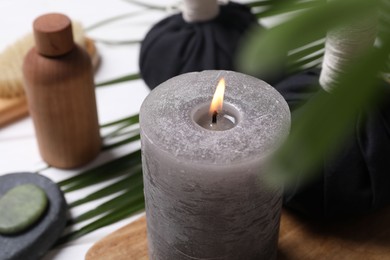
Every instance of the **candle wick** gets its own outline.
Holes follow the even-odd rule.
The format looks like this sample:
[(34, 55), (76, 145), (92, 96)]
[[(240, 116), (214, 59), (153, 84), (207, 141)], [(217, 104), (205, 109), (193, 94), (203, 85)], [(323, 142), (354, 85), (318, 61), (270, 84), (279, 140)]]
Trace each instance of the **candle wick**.
[(214, 111), (212, 115), (212, 124), (216, 124), (217, 122), (217, 118), (218, 112), (216, 111)]

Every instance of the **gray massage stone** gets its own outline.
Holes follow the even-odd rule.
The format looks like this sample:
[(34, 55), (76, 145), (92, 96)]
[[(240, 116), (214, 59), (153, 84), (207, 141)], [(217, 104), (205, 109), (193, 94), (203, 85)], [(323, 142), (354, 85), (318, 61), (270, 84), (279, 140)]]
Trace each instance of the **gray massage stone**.
[(37, 186), (45, 191), (48, 200), (48, 204), (45, 211), (38, 221), (22, 232), (16, 234), (8, 235), (0, 234), (0, 260), (31, 260), (41, 258), (51, 247), (57, 240), (63, 232), (67, 221), (67, 205), (62, 192), (54, 182), (47, 178), (38, 174), (30, 173), (15, 173), (0, 176), (0, 197), (7, 193), (9, 190), (21, 185), (32, 184)]

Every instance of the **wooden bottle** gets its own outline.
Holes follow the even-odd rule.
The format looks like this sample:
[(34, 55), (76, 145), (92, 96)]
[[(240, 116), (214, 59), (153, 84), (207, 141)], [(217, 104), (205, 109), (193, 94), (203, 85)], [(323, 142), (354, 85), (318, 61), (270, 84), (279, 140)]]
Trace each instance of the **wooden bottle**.
[(101, 145), (95, 95), (92, 64), (88, 55), (84, 50), (74, 43), (70, 19), (65, 15), (53, 13), (38, 17), (33, 24), (34, 35), (36, 44), (26, 55), (23, 66), (24, 81), (28, 100), (30, 113), (33, 119), (40, 152), (42, 157), (49, 165), (60, 168), (74, 168), (82, 165), (90, 161), (99, 153)]

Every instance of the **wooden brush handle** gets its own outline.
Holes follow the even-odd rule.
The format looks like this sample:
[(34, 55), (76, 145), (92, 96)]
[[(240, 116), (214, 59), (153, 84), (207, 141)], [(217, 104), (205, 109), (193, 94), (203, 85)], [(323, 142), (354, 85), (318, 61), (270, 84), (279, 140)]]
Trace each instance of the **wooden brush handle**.
[(19, 119), (27, 115), (28, 115), (28, 111), (27, 102), (26, 98), (23, 96), (21, 97), (9, 99), (0, 98), (0, 127), (2, 127)]

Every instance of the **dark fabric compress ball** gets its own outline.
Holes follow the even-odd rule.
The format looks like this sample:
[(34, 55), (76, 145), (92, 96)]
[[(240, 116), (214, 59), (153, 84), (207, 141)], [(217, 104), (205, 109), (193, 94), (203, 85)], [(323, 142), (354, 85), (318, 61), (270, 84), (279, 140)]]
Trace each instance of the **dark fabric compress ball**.
[[(362, 111), (355, 120), (354, 127), (342, 144), (340, 144), (338, 152), (329, 158), (324, 158), (322, 166), (318, 170), (316, 177), (309, 182), (302, 182), (293, 190), (286, 191), (284, 205), (310, 217), (331, 218), (337, 218), (366, 213), (390, 204), (390, 90), (388, 85), (384, 84), (382, 96), (382, 100), (369, 108)], [(276, 89), (285, 97), (292, 111), (299, 110), (300, 105), (304, 103), (321, 90), (318, 83), (320, 70), (310, 70), (291, 77), (276, 85)]]
[(239, 43), (242, 37), (248, 29), (257, 24), (257, 19), (246, 6), (234, 3), (220, 6), (220, 12), (218, 16), (212, 20), (206, 22), (188, 23), (183, 19), (182, 14), (177, 14), (169, 17), (156, 24), (148, 33), (142, 43), (139, 63), (142, 77), (148, 86), (152, 89), (170, 78), (186, 72), (199, 71), (210, 69), (236, 70), (233, 64), (233, 60)]

